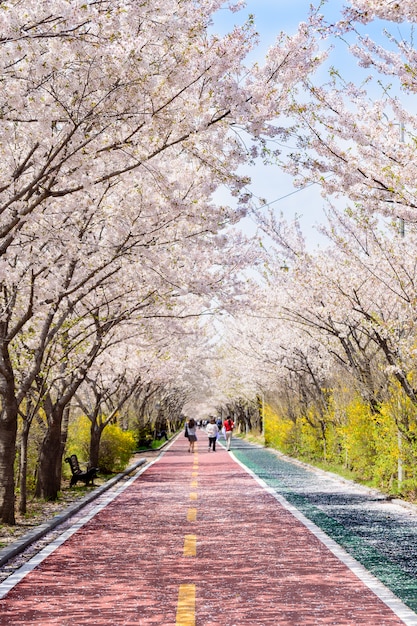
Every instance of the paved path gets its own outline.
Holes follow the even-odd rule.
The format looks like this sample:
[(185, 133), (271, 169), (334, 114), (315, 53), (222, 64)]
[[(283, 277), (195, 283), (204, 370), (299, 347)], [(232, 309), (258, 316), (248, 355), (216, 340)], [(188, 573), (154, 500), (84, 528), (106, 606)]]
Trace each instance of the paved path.
[[(417, 623), (417, 617), (358, 567), (357, 571), (366, 584), (334, 554), (339, 549), (330, 542), (330, 550), (323, 542), (320, 532), (287, 504), (280, 501), (242, 467), (233, 456), (221, 448), (213, 454), (206, 451), (205, 435), (201, 434), (197, 454), (188, 454), (185, 438), (179, 437), (158, 460), (124, 485), (124, 489), (108, 504), (89, 514), (91, 518), (67, 533), (65, 542), (58, 542), (45, 550), (50, 556), (40, 555), (31, 563), (0, 585), (0, 625), (114, 626), (118, 625), (161, 626), (307, 626), (314, 625), (379, 626)], [(385, 603), (368, 586), (373, 586)]]

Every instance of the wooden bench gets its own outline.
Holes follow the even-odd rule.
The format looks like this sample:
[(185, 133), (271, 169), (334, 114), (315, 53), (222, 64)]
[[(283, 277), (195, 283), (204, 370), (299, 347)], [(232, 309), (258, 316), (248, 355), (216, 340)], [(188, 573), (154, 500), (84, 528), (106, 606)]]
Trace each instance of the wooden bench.
[(77, 455), (73, 454), (64, 460), (69, 464), (72, 474), (70, 483), (70, 487), (75, 486), (78, 481), (84, 482), (85, 485), (91, 484), (94, 485), (94, 478), (97, 478), (98, 468), (92, 468), (85, 470), (81, 470), (78, 460)]

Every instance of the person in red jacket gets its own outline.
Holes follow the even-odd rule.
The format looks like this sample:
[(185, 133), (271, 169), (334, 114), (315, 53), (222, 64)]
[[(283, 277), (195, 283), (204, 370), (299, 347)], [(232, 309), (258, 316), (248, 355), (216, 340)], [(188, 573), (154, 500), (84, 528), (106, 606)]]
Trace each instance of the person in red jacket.
[(229, 452), (231, 445), (231, 443), (232, 435), (234, 427), (234, 423), (232, 419), (228, 417), (228, 419), (224, 421), (223, 426), (225, 434), (226, 444), (226, 448)]

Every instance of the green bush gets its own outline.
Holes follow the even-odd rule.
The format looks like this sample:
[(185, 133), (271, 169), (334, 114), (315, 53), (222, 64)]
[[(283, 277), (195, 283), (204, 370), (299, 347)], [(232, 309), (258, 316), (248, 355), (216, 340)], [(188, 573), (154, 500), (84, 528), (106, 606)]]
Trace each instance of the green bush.
[[(101, 437), (99, 452), (99, 467), (101, 472), (109, 474), (119, 472), (126, 468), (135, 449), (135, 435), (130, 431), (124, 431), (116, 424), (111, 424), (105, 427)], [(77, 454), (80, 463), (87, 463), (89, 459), (90, 431), (91, 424), (86, 416), (80, 416), (70, 424), (68, 436), (66, 457), (69, 454)], [(64, 472), (68, 473), (68, 465), (64, 462)]]
[(134, 434), (130, 431), (124, 431), (116, 424), (111, 424), (105, 428), (101, 438), (99, 456), (99, 464), (100, 470), (104, 473), (108, 473), (119, 472), (126, 468), (136, 448)]
[(141, 425), (137, 427), (136, 431), (136, 449), (147, 449), (152, 447), (153, 437), (153, 427), (150, 423), (145, 425)]
[(69, 454), (76, 454), (80, 462), (88, 462), (90, 439), (91, 421), (85, 416), (83, 415), (70, 422), (68, 430), (67, 447), (66, 445), (67, 451), (66, 456)]

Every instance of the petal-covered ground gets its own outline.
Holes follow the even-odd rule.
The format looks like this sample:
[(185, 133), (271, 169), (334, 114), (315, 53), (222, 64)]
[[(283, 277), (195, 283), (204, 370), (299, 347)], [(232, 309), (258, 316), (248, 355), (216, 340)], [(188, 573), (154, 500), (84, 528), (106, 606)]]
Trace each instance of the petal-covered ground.
[(112, 626), (116, 625), (203, 626), (319, 625), (379, 626), (417, 623), (417, 617), (394, 599), (389, 607), (367, 586), (312, 532), (256, 480), (221, 447), (215, 453), (207, 452), (205, 435), (201, 433), (196, 454), (188, 453), (185, 437), (178, 438), (157, 461), (124, 486), (124, 490), (72, 534), (33, 569), (12, 587), (19, 573), (0, 586), (8, 591), (0, 602), (0, 625), (9, 625)]

